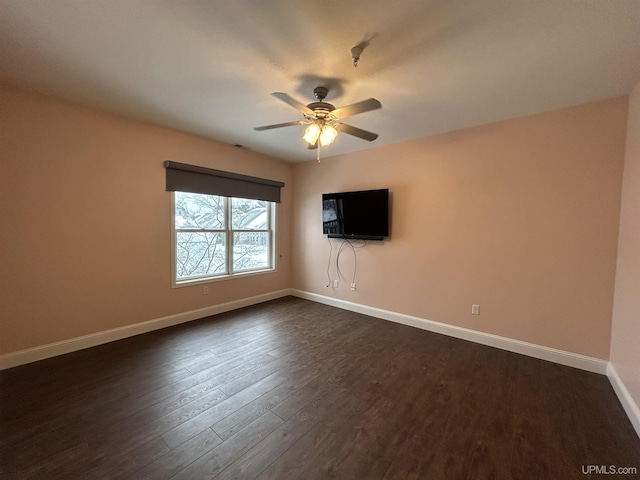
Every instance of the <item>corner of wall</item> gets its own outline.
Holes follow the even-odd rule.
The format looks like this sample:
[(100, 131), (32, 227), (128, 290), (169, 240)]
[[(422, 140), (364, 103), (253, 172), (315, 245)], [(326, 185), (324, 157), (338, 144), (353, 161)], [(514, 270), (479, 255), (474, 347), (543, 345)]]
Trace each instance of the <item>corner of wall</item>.
[(640, 81), (635, 87), (629, 98), (627, 130), (620, 214), (620, 222), (611, 334), (609, 378), (638, 435), (640, 434), (640, 313), (640, 243)]

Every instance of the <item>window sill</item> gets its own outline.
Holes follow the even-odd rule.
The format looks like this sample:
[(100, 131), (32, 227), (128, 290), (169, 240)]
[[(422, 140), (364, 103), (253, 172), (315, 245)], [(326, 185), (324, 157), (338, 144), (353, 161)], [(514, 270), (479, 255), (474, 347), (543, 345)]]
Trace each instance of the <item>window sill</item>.
[(243, 278), (254, 276), (277, 273), (277, 268), (271, 268), (269, 269), (255, 270), (229, 275), (223, 275), (211, 277), (205, 277), (173, 282), (172, 288), (179, 288), (213, 283), (217, 282)]

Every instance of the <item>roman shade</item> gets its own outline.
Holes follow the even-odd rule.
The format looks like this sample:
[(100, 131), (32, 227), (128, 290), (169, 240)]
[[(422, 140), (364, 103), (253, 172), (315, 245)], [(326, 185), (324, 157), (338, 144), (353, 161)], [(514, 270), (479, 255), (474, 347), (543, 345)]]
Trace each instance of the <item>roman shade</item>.
[(284, 183), (277, 181), (244, 175), (171, 161), (165, 161), (164, 165), (166, 169), (166, 191), (179, 191), (242, 198), (280, 202), (280, 190)]

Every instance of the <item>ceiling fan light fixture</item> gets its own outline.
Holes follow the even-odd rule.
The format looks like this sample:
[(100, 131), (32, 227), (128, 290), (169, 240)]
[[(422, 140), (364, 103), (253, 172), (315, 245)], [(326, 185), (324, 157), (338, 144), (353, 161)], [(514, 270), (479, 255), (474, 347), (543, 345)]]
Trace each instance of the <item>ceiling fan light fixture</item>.
[[(283, 92), (272, 92), (273, 96), (293, 107), (303, 114), (304, 120), (300, 120), (258, 127), (253, 128), (257, 131), (269, 130), (277, 128), (300, 125), (306, 126), (303, 138), (309, 145), (311, 149), (317, 149), (318, 159), (320, 147), (332, 144), (337, 137), (338, 131), (368, 141), (372, 141), (379, 137), (375, 134), (341, 122), (343, 118), (381, 108), (381, 103), (377, 100), (372, 98), (336, 109), (333, 105), (324, 101), (328, 91), (328, 87), (320, 86), (314, 89), (314, 96), (319, 101), (304, 105)], [(357, 45), (353, 52), (355, 62), (364, 46)]]
[(337, 136), (337, 130), (333, 126), (329, 125), (325, 125), (322, 129), (319, 138), (320, 144), (323, 146), (330, 145), (334, 141)]
[(312, 123), (305, 131), (303, 138), (305, 141), (311, 145), (315, 144), (320, 136), (321, 130), (320, 126), (316, 123)]

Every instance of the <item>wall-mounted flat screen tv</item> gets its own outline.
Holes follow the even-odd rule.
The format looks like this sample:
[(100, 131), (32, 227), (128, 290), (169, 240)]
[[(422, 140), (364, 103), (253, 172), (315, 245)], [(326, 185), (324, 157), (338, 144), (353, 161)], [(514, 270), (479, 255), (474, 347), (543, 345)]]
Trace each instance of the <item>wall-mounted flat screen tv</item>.
[(381, 240), (389, 236), (389, 189), (384, 189), (333, 193), (326, 193), (322, 195), (323, 205), (323, 233), (332, 238), (375, 240)]

